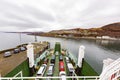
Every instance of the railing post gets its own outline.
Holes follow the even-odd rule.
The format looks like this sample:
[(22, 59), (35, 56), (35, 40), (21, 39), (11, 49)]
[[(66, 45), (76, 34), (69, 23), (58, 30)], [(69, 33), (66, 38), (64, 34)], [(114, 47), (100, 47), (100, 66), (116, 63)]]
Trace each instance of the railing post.
[(98, 80), (97, 76), (96, 79), (97, 80)]
[(84, 80), (87, 80), (85, 78), (84, 76)]
[(23, 76), (22, 70), (21, 72), (21, 77), (22, 79), (21, 80), (23, 80), (23, 78), (22, 78)]
[(9, 79), (12, 80), (12, 78)]

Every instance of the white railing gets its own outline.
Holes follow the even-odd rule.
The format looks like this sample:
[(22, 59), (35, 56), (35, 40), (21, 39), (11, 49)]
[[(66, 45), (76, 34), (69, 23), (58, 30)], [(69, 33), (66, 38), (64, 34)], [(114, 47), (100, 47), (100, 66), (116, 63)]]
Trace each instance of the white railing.
[(15, 75), (13, 76), (16, 77), (19, 75), (20, 75), (20, 77), (23, 77), (23, 74), (21, 70), (20, 72), (19, 72)]
[[(8, 80), (19, 79), (23, 80), (24, 79), (35, 79), (33, 80), (42, 79), (59, 79), (63, 77), (1, 77), (0, 79), (3, 80)], [(99, 80), (99, 76), (67, 76), (64, 78), (69, 79), (77, 79), (90, 80)]]
[[(107, 80), (105, 79), (117, 80), (118, 77), (119, 79), (120, 75), (120, 58), (116, 60), (105, 68), (100, 76), (100, 80)], [(111, 76), (115, 75), (114, 76), (114, 77)]]

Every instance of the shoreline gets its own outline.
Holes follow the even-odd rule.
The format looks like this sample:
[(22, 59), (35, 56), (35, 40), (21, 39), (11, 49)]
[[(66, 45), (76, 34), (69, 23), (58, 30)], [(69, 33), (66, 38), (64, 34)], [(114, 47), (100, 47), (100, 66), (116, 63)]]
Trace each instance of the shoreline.
[(119, 39), (115, 38), (106, 39), (108, 38), (105, 39), (101, 38), (89, 37), (70, 37), (58, 36), (47, 36), (37, 35), (35, 36), (48, 37), (60, 38), (73, 39), (78, 39), (76, 40), (84, 39), (97, 40), (103, 40), (116, 41), (120, 41), (120, 37)]

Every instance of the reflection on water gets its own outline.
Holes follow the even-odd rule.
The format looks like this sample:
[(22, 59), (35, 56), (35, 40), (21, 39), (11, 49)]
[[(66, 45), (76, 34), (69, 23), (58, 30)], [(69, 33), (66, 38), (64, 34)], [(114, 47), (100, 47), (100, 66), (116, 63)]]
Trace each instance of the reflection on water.
[[(85, 52), (85, 60), (100, 74), (102, 70), (102, 63), (103, 59), (109, 58), (116, 59), (120, 57), (120, 41), (116, 41), (102, 40), (88, 40), (80, 39), (82, 40), (66, 39), (57, 38), (43, 37), (37, 37), (38, 41), (49, 41), (51, 43), (51, 47), (54, 48), (55, 41), (56, 42), (61, 42), (62, 48), (66, 48), (67, 49), (74, 54), (76, 58), (77, 58), (79, 47), (80, 45), (84, 45), (86, 47)], [(16, 46), (19, 45), (19, 36), (18, 34), (8, 33), (1, 33), (0, 36), (0, 50), (8, 48), (11, 48)], [(26, 35), (22, 35), (22, 43), (34, 42), (32, 41), (34, 41), (34, 37), (32, 36)]]
[(111, 50), (117, 52), (115, 51), (120, 51), (120, 41), (116, 41), (104, 40), (96, 40), (96, 43), (107, 49)]

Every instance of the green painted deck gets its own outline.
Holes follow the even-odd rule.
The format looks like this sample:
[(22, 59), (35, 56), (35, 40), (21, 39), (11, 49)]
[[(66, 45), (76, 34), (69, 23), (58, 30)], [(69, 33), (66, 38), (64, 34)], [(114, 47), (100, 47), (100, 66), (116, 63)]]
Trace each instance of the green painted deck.
[[(59, 76), (59, 56), (56, 56), (55, 61), (54, 69), (53, 76)], [(49, 66), (51, 62), (50, 63), (51, 57), (50, 55), (49, 57), (47, 57), (49, 60), (48, 64), (47, 62), (47, 67), (45, 73), (44, 72), (44, 77), (47, 77), (47, 73)], [(63, 56), (64, 68), (65, 68), (66, 76), (68, 76), (67, 64), (65, 60), (65, 57), (67, 56)], [(60, 80), (58, 79), (51, 79), (54, 80)], [(70, 80), (72, 79), (68, 79), (66, 80)]]
[(53, 76), (59, 76), (59, 56), (56, 56), (55, 64), (54, 68), (54, 72)]
[(98, 76), (98, 74), (85, 60), (83, 63), (82, 71), (81, 69), (82, 76)]
[[(53, 76), (59, 76), (59, 56), (56, 56), (54, 69)], [(52, 79), (55, 80), (59, 80), (57, 79)]]
[[(60, 43), (56, 43), (55, 48), (54, 47), (52, 55), (49, 55), (49, 57), (45, 57), (49, 59), (49, 62), (47, 63), (47, 67), (44, 75), (43, 76), (47, 77), (47, 72), (50, 64), (51, 64), (50, 60), (51, 62), (51, 57), (53, 54), (54, 56), (56, 52), (59, 52), (59, 54), (55, 56), (55, 61), (53, 75), (51, 75), (56, 77), (59, 76), (59, 57), (61, 54), (61, 52), (64, 52), (66, 54), (62, 55), (63, 57), (64, 67), (66, 74), (67, 77), (69, 73), (69, 72), (67, 68), (67, 63), (65, 59), (66, 55), (67, 57), (66, 53), (67, 55), (66, 51), (62, 50), (61, 49)], [(82, 75), (81, 73), (81, 76), (94, 76), (98, 75), (90, 65), (85, 61), (84, 61), (82, 70), (81, 71)], [(70, 60), (70, 64), (71, 62), (75, 69), (76, 66), (73, 64), (76, 64), (77, 59), (74, 57), (72, 53), (69, 53)], [(54, 80), (60, 80), (58, 79), (51, 79)], [(69, 80), (73, 80), (71, 79), (66, 79)]]
[[(96, 76), (99, 74), (97, 74), (95, 70), (94, 72), (94, 70), (85, 60), (83, 64), (82, 73), (81, 71), (82, 75), (80, 76)], [(53, 76), (59, 76), (59, 56), (55, 56), (56, 58), (55, 57), (55, 62), (54, 69)], [(67, 56), (64, 55), (63, 57), (64, 67), (66, 74), (66, 76), (68, 76), (68, 72), (69, 73), (67, 68), (67, 64), (65, 58)], [(44, 74), (45, 77), (47, 77), (47, 73), (49, 66), (51, 62), (50, 63), (51, 59), (51, 55), (47, 57), (45, 57), (49, 59), (49, 61), (48, 61), (46, 70)], [(60, 80), (58, 79), (51, 79), (54, 80)], [(72, 79), (68, 79), (66, 80), (70, 80)]]

